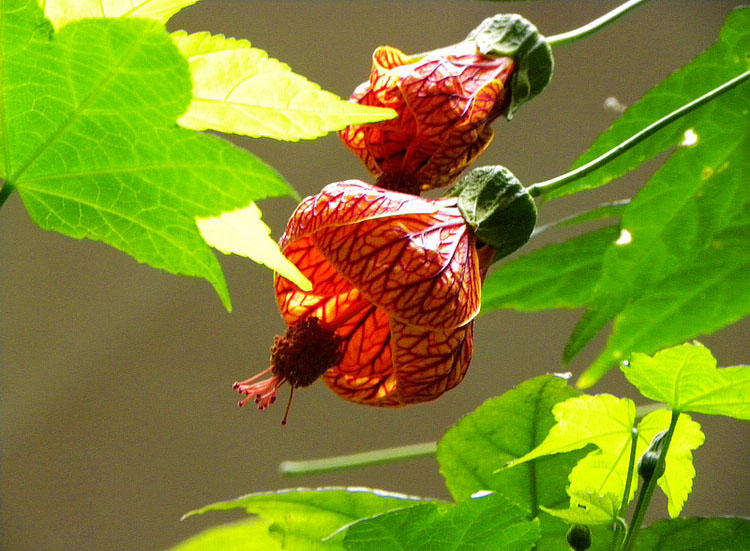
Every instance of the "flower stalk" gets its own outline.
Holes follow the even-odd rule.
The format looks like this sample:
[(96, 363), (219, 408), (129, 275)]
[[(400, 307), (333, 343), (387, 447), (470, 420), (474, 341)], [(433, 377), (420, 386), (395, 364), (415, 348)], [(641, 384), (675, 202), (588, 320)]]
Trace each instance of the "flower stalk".
[(604, 28), (626, 14), (648, 1), (649, 0), (629, 0), (616, 8), (596, 19), (578, 28), (545, 38), (551, 47), (557, 47), (571, 43), (588, 36)]

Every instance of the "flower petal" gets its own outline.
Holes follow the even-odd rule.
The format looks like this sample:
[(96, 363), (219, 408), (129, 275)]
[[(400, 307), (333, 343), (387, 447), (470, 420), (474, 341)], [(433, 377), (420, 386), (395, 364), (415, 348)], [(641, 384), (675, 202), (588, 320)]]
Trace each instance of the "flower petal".
[[(447, 208), (451, 200), (431, 200), (385, 190), (349, 181), (328, 186), (319, 195), (305, 200), (293, 215), (286, 234), (282, 238), (282, 250), (314, 284), (312, 294), (323, 295), (318, 285), (328, 285), (331, 280), (328, 270), (312, 251), (316, 248), (330, 263), (332, 268), (362, 293), (363, 297), (385, 311), (391, 317), (419, 327), (448, 328), (466, 324), (478, 313), (481, 282), (474, 236), (456, 207)], [(339, 294), (343, 288), (339, 285), (334, 291)]]
[[(334, 392), (349, 400), (375, 406), (400, 406), (433, 400), (460, 383), (467, 371), (471, 357), (473, 345), (471, 324), (445, 331), (420, 329), (391, 319), (389, 332), (387, 320), (377, 308), (360, 323), (362, 337), (357, 337), (358, 331), (354, 332), (346, 344), (345, 361), (325, 372), (323, 379)], [(360, 358), (368, 358), (368, 363), (363, 367)]]
[(357, 290), (336, 271), (322, 254), (315, 247), (311, 238), (305, 237), (294, 242), (283, 251), (285, 255), (313, 284), (312, 291), (304, 291), (291, 281), (278, 274), (274, 278), (275, 293), (280, 310), (285, 322), (290, 325), (310, 315), (317, 317), (324, 323), (334, 324), (339, 314), (339, 305), (351, 304), (361, 299), (361, 293)]
[(430, 200), (416, 196), (388, 191), (357, 180), (349, 180), (330, 184), (324, 187), (319, 194), (307, 197), (300, 203), (291, 217), (284, 234), (280, 240), (279, 246), (284, 252), (292, 242), (304, 237), (311, 236), (318, 230), (324, 227), (355, 224), (365, 220), (411, 214), (435, 215), (443, 207), (456, 206), (456, 199)]
[(465, 42), (452, 47), (434, 51), (422, 57), (409, 57), (391, 48), (380, 48), (375, 51), (370, 79), (355, 90), (352, 100), (361, 104), (394, 108), (399, 115), (394, 119), (366, 125), (352, 125), (339, 133), (343, 141), (363, 161), (370, 172), (384, 178), (377, 180), (381, 185), (414, 193), (449, 184), (489, 143), (493, 133), (486, 126), (508, 109), (511, 99), (509, 90), (503, 84), (509, 81), (515, 68), (514, 60), (509, 57), (488, 57), (477, 52), (473, 43)]
[(322, 377), (327, 386), (342, 397), (355, 402), (381, 406), (388, 405), (399, 405), (394, 394), (396, 383), (393, 368), (390, 341), (390, 331), (388, 317), (382, 310), (372, 307), (355, 318), (337, 333), (344, 338), (343, 358), (339, 364), (329, 369)]
[(425, 330), (404, 324), (395, 320), (391, 320), (391, 338), (398, 394), (402, 403), (415, 403), (432, 400), (459, 384), (467, 372), (473, 349), (473, 321), (466, 325), (445, 331), (433, 330)]

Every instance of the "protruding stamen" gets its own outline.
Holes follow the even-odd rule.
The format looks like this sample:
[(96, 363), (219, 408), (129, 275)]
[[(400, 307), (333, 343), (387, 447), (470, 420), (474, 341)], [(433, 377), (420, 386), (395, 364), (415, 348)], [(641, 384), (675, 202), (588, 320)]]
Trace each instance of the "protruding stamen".
[(291, 405), (294, 392), (294, 387), (291, 387), (290, 392), (289, 398), (281, 424), (286, 425)]

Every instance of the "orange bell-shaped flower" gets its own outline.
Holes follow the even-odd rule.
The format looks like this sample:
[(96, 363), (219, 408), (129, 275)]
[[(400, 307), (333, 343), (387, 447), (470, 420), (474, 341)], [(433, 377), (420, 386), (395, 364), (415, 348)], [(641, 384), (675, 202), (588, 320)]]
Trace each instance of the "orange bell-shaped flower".
[(479, 309), (481, 280), (495, 250), (486, 246), (477, 251), (475, 234), (458, 211), (456, 198), (428, 199), (387, 190), (352, 180), (328, 185), (319, 194), (305, 199), (294, 212), (280, 243), (283, 252), (313, 284), (312, 291), (304, 291), (282, 276), (275, 276), (275, 289), (281, 313), (289, 328), (285, 337), (278, 337), (272, 352), (271, 379), (255, 383), (255, 378), (235, 385), (238, 391), (256, 399), (261, 408), (271, 404), (280, 385), (305, 386), (320, 376), (335, 393), (352, 401), (379, 406), (398, 406), (431, 400), (457, 385), (466, 373), (472, 354), (472, 321)]
[(398, 114), (396, 118), (376, 123), (351, 125), (339, 133), (348, 148), (358, 155), (371, 173), (377, 176), (379, 186), (394, 190), (417, 194), (421, 191), (448, 185), (487, 147), (494, 135), (489, 123), (508, 110), (511, 100), (509, 81), (514, 71), (515, 63), (512, 57), (483, 55), (473, 42), (463, 42), (455, 46), (431, 52), (423, 56), (410, 57), (392, 47), (380, 47), (374, 53), (370, 79), (355, 90), (351, 99), (359, 104), (393, 108)]

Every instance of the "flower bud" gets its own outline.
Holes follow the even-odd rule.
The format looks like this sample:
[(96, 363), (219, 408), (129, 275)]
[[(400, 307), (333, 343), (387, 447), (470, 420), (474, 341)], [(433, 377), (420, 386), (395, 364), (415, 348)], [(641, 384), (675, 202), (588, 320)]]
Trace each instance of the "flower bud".
[(391, 108), (397, 112), (397, 118), (376, 123), (354, 124), (339, 132), (344, 144), (363, 161), (369, 171), (376, 176), (378, 187), (412, 194), (449, 185), (485, 150), (493, 137), (492, 122), (502, 115), (511, 118), (521, 105), (542, 91), (551, 78), (553, 64), (550, 46), (532, 24), (518, 15), (510, 14), (487, 18), (460, 43), (411, 56), (391, 47), (380, 47), (374, 53), (370, 78), (355, 89), (351, 99), (359, 104)]
[(655, 436), (647, 449), (639, 460), (638, 465), (638, 472), (645, 482), (649, 482), (653, 475), (656, 474), (657, 480), (664, 474), (666, 466), (666, 461), (662, 462), (659, 471), (655, 473), (660, 458), (663, 446), (664, 439), (668, 431), (662, 431)]
[(589, 527), (585, 525), (572, 525), (566, 535), (567, 542), (574, 551), (584, 551), (590, 548), (591, 544), (591, 533)]

